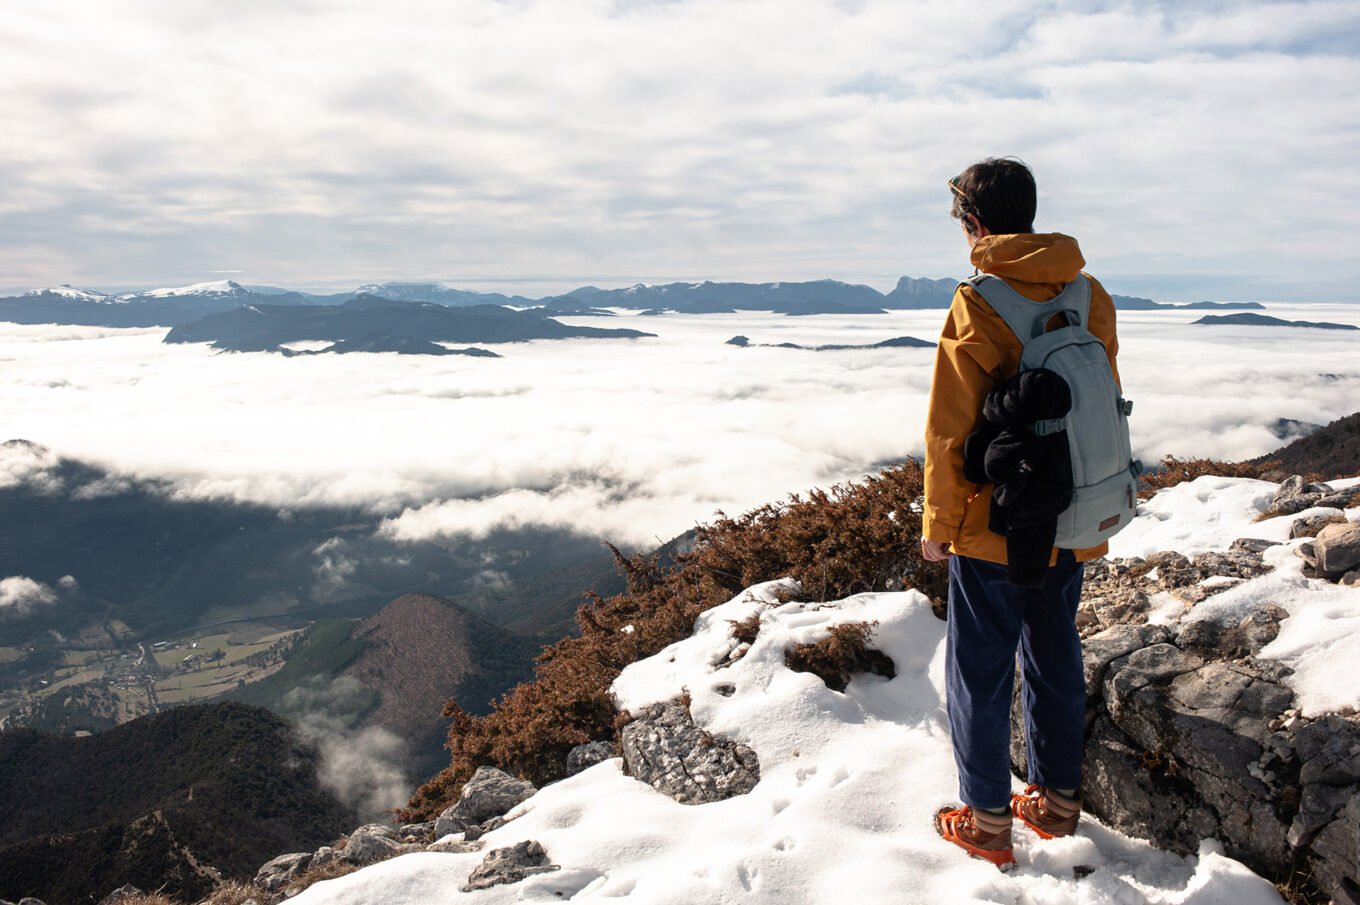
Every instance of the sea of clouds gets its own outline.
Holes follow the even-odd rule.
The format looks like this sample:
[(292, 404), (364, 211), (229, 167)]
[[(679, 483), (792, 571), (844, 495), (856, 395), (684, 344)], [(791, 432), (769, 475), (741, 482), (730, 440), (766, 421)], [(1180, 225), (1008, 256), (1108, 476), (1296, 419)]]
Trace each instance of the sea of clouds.
[[(570, 527), (647, 547), (723, 512), (730, 514), (797, 492), (859, 477), (907, 456), (919, 456), (934, 352), (927, 349), (808, 350), (734, 347), (725, 341), (738, 333), (757, 343), (871, 343), (903, 334), (934, 340), (944, 319), (943, 310), (866, 315), (791, 317), (762, 313), (562, 318), (569, 323), (635, 327), (657, 334), (656, 338), (551, 340), (498, 345), (499, 359), (361, 354), (288, 357), (265, 353), (215, 353), (205, 345), (163, 345), (164, 330), (0, 324), (0, 440), (21, 438), (48, 448), (51, 455), (11, 448), (0, 460), (0, 484), (42, 480), (54, 454), (109, 467), (118, 476), (164, 479), (177, 496), (261, 502), (289, 509), (315, 504), (357, 504), (386, 517), (381, 532), (397, 540), (486, 533), (496, 528), (535, 525)], [(1243, 460), (1282, 445), (1268, 427), (1280, 417), (1321, 424), (1354, 411), (1360, 395), (1360, 332), (1305, 329), (1192, 326), (1201, 311), (1120, 312), (1120, 366), (1126, 394), (1136, 402), (1132, 419), (1135, 454), (1152, 464), (1166, 454)], [(1273, 305), (1274, 316), (1360, 324), (1360, 306)]]

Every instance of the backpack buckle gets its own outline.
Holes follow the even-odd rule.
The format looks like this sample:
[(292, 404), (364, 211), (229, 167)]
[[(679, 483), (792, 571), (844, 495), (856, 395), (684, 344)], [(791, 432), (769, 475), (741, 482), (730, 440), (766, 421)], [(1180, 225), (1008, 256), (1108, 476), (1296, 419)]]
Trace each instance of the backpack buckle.
[(1120, 396), (1116, 403), (1125, 417), (1130, 416), (1133, 408), (1133, 402)]
[(1066, 419), (1064, 418), (1036, 420), (1030, 427), (1031, 432), (1036, 436), (1047, 436), (1058, 432), (1065, 429)]

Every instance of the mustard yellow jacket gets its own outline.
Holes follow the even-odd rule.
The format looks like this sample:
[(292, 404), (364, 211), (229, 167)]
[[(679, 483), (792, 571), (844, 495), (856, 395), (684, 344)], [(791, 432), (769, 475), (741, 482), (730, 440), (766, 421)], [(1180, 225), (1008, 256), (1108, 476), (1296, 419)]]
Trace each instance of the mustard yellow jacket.
[[(996, 383), (1018, 373), (1022, 343), (973, 287), (961, 285), (955, 294), (937, 347), (925, 433), (925, 484), (922, 535), (929, 540), (949, 543), (953, 552), (1001, 564), (1006, 562), (1006, 538), (987, 529), (992, 485), (971, 483), (963, 477), (963, 446), (966, 438), (978, 425), (985, 396)], [(1002, 278), (1021, 295), (1038, 302), (1050, 300), (1078, 275), (1085, 262), (1075, 239), (1060, 233), (991, 235), (977, 241), (970, 260), (979, 271)], [(1092, 278), (1088, 329), (1104, 344), (1117, 385), (1120, 381), (1116, 365), (1117, 345), (1115, 312), (1111, 296)], [(1087, 561), (1106, 554), (1108, 545), (1074, 550), (1077, 561)], [(1057, 548), (1051, 552), (1050, 564), (1056, 560)]]

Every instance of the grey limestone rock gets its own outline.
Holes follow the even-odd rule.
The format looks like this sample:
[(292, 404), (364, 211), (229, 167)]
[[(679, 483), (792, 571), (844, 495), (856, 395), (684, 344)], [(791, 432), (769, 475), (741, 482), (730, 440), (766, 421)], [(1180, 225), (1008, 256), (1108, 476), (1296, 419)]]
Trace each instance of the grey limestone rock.
[(1309, 861), (1317, 886), (1331, 895), (1336, 905), (1360, 905), (1360, 795), (1353, 794), (1331, 822), (1319, 832), (1313, 842)]
[(748, 746), (714, 736), (695, 725), (687, 707), (676, 701), (650, 705), (621, 731), (621, 744), (626, 772), (683, 804), (700, 804), (721, 800), (750, 791), (759, 780), (760, 772), (757, 754)]
[(570, 750), (567, 757), (567, 775), (574, 775), (590, 767), (614, 757), (613, 745), (608, 742), (596, 740), (575, 747)]
[(116, 905), (128, 899), (144, 895), (144, 891), (130, 883), (128, 883), (114, 890), (100, 900), (99, 905)]
[(342, 859), (342, 855), (341, 851), (336, 849), (331, 846), (320, 846), (312, 856), (312, 861), (310, 866), (320, 867)]
[(1330, 513), (1320, 514), (1297, 519), (1291, 524), (1290, 533), (1290, 539), (1305, 537), (1316, 537), (1320, 530), (1330, 524), (1345, 523), (1346, 519), (1340, 509)]
[[(441, 820), (462, 821), (466, 824), (480, 823), (490, 817), (502, 815), (521, 802), (532, 796), (537, 790), (533, 784), (516, 778), (492, 766), (481, 766), (463, 787), (459, 800), (441, 815)], [(446, 834), (436, 827), (436, 836)]]
[(435, 821), (429, 821), (421, 823), (404, 824), (397, 828), (397, 835), (404, 841), (429, 841), (435, 827)]
[(1353, 491), (1349, 490), (1339, 491), (1324, 483), (1307, 483), (1301, 475), (1293, 475), (1283, 482), (1262, 517), (1271, 517), (1290, 514), (1317, 507), (1344, 508), (1351, 498)]
[(559, 865), (552, 864), (541, 844), (532, 840), (526, 840), (511, 846), (492, 850), (471, 873), (466, 884), (461, 887), (462, 891), (469, 892), (502, 884), (517, 882), (531, 875), (560, 869)]
[(402, 841), (394, 828), (381, 824), (369, 824), (352, 831), (339, 857), (350, 864), (367, 865), (417, 848)]
[(1318, 533), (1313, 543), (1319, 573), (1333, 573), (1339, 576), (1360, 566), (1360, 523), (1329, 524)]
[(1174, 642), (1181, 648), (1203, 654), (1207, 653), (1222, 659), (1234, 659), (1254, 655), (1263, 647), (1273, 641), (1280, 631), (1280, 623), (1289, 616), (1286, 610), (1273, 603), (1267, 603), (1251, 612), (1236, 624), (1226, 625), (1212, 619), (1200, 619), (1181, 623)]
[(309, 867), (313, 859), (313, 853), (304, 852), (280, 855), (263, 865), (258, 871), (253, 883), (267, 892), (275, 892)]

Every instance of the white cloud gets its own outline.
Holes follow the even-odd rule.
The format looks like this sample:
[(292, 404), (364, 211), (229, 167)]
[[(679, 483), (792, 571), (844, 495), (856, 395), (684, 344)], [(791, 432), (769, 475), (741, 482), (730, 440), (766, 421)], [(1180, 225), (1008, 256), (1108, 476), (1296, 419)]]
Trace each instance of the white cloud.
[(311, 594), (312, 598), (324, 603), (340, 599), (344, 590), (357, 570), (358, 564), (354, 558), (347, 554), (348, 543), (341, 538), (333, 537), (321, 543), (312, 552), (317, 558), (317, 562), (313, 569), (315, 580)]
[(355, 728), (359, 715), (371, 705), (372, 692), (351, 676), (342, 675), (327, 682), (321, 676), (313, 677), (287, 693), (281, 703), (281, 711), (293, 720), (300, 737), (317, 748), (320, 756), (319, 781), (343, 802), (352, 807), (365, 819), (378, 819), (408, 799), (413, 787), (402, 766), (408, 756), (405, 742), (390, 731), (377, 726)]
[(1, 153), (0, 268), (15, 285), (69, 280), (97, 284), (161, 282), (169, 272), (242, 271), (251, 281), (353, 283), (388, 277), (445, 277), (468, 285), (506, 277), (528, 287), (561, 288), (595, 277), (845, 277), (887, 285), (899, 274), (945, 275), (954, 256), (943, 179), (986, 153), (1017, 153), (1037, 167), (1043, 225), (1084, 236), (1111, 272), (1134, 275), (1231, 273), (1284, 281), (1282, 295), (1321, 280), (1332, 295), (1345, 290), (1357, 259), (1328, 238), (1360, 228), (1351, 136), (1360, 120), (1355, 4), (1330, 1), (1202, 7), (1195, 5), (995, 2), (768, 0), (625, 4), (604, 0), (439, 3), (434, 0), (259, 5), (88, 0), (25, 9), (0, 22), (0, 111), (8, 137)]
[(57, 602), (57, 593), (49, 586), (25, 576), (13, 576), (0, 579), (0, 616), (25, 616), (37, 607), (51, 605)]
[[(500, 528), (539, 525), (570, 528), (625, 544), (653, 546), (723, 511), (734, 514), (794, 492), (856, 478), (884, 463), (920, 453), (933, 356), (930, 350), (891, 349), (824, 352), (725, 345), (737, 333), (758, 342), (867, 343), (905, 334), (934, 340), (945, 314), (934, 310), (869, 316), (786, 317), (760, 313), (564, 319), (571, 322), (643, 327), (659, 336), (640, 340), (581, 339), (507, 344), (500, 359), (382, 355), (310, 356), (215, 354), (201, 345), (162, 345), (150, 330), (72, 338), (72, 329), (0, 324), (0, 358), (8, 359), (6, 380), (0, 383), (0, 425), (51, 450), (6, 445), (11, 480), (48, 481), (57, 454), (106, 466), (120, 478), (163, 479), (178, 497), (238, 499), (291, 510), (314, 504), (356, 506), (387, 517), (380, 533), (397, 541), (449, 535), (480, 537)], [(1166, 454), (1242, 460), (1281, 446), (1268, 427), (1281, 417), (1322, 424), (1354, 411), (1360, 388), (1355, 332), (1190, 326), (1198, 312), (1120, 312), (1121, 372), (1133, 409), (1134, 451), (1150, 465)], [(354, 574), (356, 553), (337, 537), (315, 549), (318, 593), (341, 593)], [(1337, 306), (1273, 306), (1268, 313), (1285, 318), (1360, 323), (1360, 308)]]
[(57, 463), (57, 457), (47, 448), (17, 439), (0, 442), (0, 489), (26, 485), (41, 492), (54, 493), (61, 489), (62, 482), (51, 470)]

